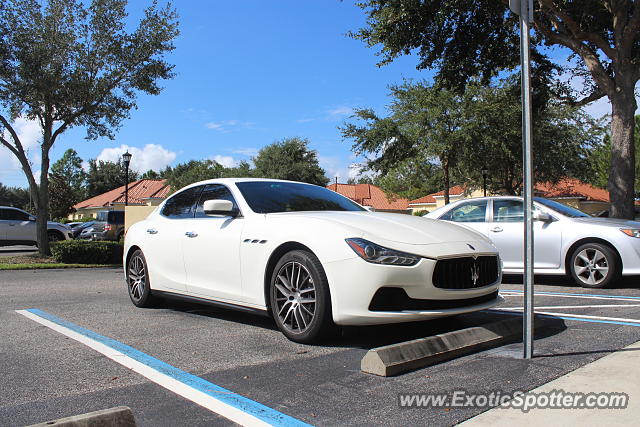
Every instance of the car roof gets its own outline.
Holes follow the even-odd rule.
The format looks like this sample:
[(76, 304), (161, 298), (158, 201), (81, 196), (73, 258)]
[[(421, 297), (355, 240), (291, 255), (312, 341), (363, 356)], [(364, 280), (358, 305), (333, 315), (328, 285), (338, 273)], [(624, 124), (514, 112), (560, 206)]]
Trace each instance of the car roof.
[(195, 186), (207, 184), (234, 184), (244, 182), (273, 182), (292, 183), (308, 185), (316, 185), (297, 181), (275, 179), (263, 178), (253, 178), (247, 177), (245, 178), (215, 178), (201, 181), (190, 184), (181, 188), (180, 190)]

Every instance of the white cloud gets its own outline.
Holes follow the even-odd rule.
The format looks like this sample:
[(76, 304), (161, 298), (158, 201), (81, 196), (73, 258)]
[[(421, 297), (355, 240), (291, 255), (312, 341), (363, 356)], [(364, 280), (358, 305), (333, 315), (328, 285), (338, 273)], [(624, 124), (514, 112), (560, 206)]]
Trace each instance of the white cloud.
[(345, 164), (341, 158), (320, 156), (318, 158), (320, 166), (326, 171), (326, 176), (330, 179), (330, 183), (335, 183), (336, 176), (338, 179), (338, 183), (346, 183), (349, 179), (359, 177), (360, 166), (356, 163)]
[(228, 168), (236, 166), (238, 162), (232, 157), (230, 156), (217, 155), (210, 157), (210, 159), (215, 161), (221, 165)]
[(340, 106), (327, 110), (327, 112), (329, 116), (334, 118), (342, 116), (347, 116), (353, 114), (353, 108), (348, 106)]
[(131, 169), (140, 172), (145, 172), (149, 170), (153, 170), (158, 171), (164, 168), (176, 159), (176, 153), (168, 150), (160, 145), (154, 144), (146, 144), (142, 149), (123, 144), (119, 147), (110, 148), (106, 148), (97, 156), (97, 160), (116, 162), (121, 158), (122, 154), (128, 151), (132, 154)]
[(232, 119), (234, 120), (225, 120), (217, 122), (212, 121), (205, 123), (205, 127), (209, 129), (215, 130), (224, 133), (228, 133), (233, 130), (229, 128), (239, 127), (248, 128), (252, 128), (255, 123), (251, 122), (246, 122), (239, 120)]
[(254, 156), (258, 154), (259, 150), (258, 148), (252, 147), (241, 147), (243, 148), (239, 148), (232, 151), (233, 153), (240, 154), (246, 156)]
[[(33, 149), (38, 147), (42, 138), (42, 134), (39, 123), (35, 120), (31, 120), (21, 117), (12, 122), (12, 127), (17, 133), (23, 147), (27, 153), (27, 155), (32, 164), (36, 163), (40, 164), (40, 151)], [(21, 167), (19, 162), (15, 155), (2, 145), (0, 145), (0, 177), (21, 173)], [(14, 143), (8, 131), (4, 130), (2, 137), (10, 143)]]

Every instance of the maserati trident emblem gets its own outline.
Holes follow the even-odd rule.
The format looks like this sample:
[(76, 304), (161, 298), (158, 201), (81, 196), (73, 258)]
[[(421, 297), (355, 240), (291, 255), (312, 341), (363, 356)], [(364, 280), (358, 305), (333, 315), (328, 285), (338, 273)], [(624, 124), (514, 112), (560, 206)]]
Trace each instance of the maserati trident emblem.
[(474, 262), (471, 268), (471, 279), (473, 283), (473, 286), (476, 286), (477, 282), (479, 278), (479, 268), (477, 264), (477, 263)]

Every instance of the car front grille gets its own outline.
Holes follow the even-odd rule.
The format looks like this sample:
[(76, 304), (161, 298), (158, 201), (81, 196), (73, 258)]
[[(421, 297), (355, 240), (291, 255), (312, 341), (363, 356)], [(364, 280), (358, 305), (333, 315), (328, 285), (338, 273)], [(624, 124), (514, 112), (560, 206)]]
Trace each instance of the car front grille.
[(499, 261), (497, 256), (480, 256), (476, 258), (470, 257), (465, 257), (445, 259), (437, 261), (433, 275), (433, 283), (435, 287), (446, 289), (470, 289), (483, 287), (495, 283), (499, 277)]

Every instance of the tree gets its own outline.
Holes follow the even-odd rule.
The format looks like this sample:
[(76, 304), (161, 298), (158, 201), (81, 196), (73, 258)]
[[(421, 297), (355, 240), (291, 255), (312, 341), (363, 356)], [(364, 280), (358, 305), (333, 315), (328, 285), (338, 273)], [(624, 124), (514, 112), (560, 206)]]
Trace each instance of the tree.
[[(105, 161), (89, 160), (89, 170), (86, 177), (87, 183), (87, 197), (90, 198), (102, 194), (106, 192), (125, 185), (126, 181), (126, 169), (120, 157), (116, 162)], [(129, 182), (138, 180), (138, 174), (130, 169), (129, 172)]]
[[(176, 14), (169, 4), (160, 10), (155, 2), (146, 10), (142, 19), (133, 31), (127, 32), (126, 0), (91, 0), (90, 5), (78, 0), (0, 0), (0, 125), (0, 142), (17, 157), (26, 176), (37, 210), (37, 238), (40, 254), (49, 253), (47, 237), (47, 220), (49, 216), (49, 151), (60, 135), (70, 128), (77, 126), (86, 127), (88, 140), (104, 136), (114, 138), (114, 132), (136, 104), (137, 94), (141, 92), (154, 95), (160, 94), (159, 80), (173, 77), (172, 66), (163, 60), (163, 54), (174, 49), (173, 42), (178, 33)], [(40, 183), (37, 182), (23, 142), (11, 123), (20, 117), (37, 121), (41, 128), (40, 153)]]
[(325, 175), (325, 172), (319, 165), (316, 152), (308, 148), (309, 140), (295, 137), (293, 138), (287, 138), (275, 142), (262, 148), (252, 160), (255, 166), (253, 176), (257, 177), (290, 180), (305, 182), (317, 185), (324, 186), (330, 181)]
[(86, 174), (82, 167), (82, 160), (78, 155), (76, 151), (72, 149), (68, 149), (59, 160), (52, 165), (49, 179), (50, 207), (50, 214), (52, 218), (62, 218), (72, 212), (72, 206), (86, 198), (85, 184)]
[[(519, 82), (508, 79), (487, 87), (476, 81), (469, 82), (462, 95), (422, 83), (391, 86), (392, 101), (389, 107), (390, 116), (380, 118), (370, 109), (356, 110), (355, 115), (359, 122), (346, 124), (341, 128), (343, 137), (354, 140), (355, 153), (369, 155), (368, 167), (379, 173), (377, 180), (385, 190), (412, 197), (413, 190), (402, 193), (399, 188), (411, 180), (417, 184), (422, 178), (426, 191), (422, 195), (430, 193), (435, 183), (434, 178), (441, 178), (446, 204), (449, 185), (454, 181), (461, 183), (482, 183), (481, 171), (484, 166), (489, 169), (489, 187), (498, 192), (516, 194), (520, 191), (522, 171), (520, 159), (522, 155), (519, 130), (512, 124), (520, 122), (521, 112)], [(590, 172), (587, 160), (590, 148), (598, 142), (598, 125), (578, 108), (565, 106), (548, 98), (547, 103), (534, 111), (534, 123), (538, 131), (534, 136), (534, 146), (539, 155), (534, 158), (535, 176), (540, 181), (555, 182), (568, 176), (584, 179)]]
[[(606, 96), (612, 104), (611, 137), (611, 170), (608, 184), (612, 205), (612, 216), (632, 219), (634, 215), (634, 175), (635, 171), (634, 116), (636, 108), (635, 88), (640, 76), (640, 4), (632, 0), (535, 0), (532, 45), (532, 58), (534, 62), (534, 87), (544, 84), (553, 90), (556, 97), (572, 105), (583, 105)], [(419, 57), (418, 69), (437, 68), (436, 81), (445, 87), (462, 90), (470, 78), (481, 75), (483, 83), (488, 83), (499, 71), (515, 69), (519, 60), (517, 17), (508, 11), (508, 0), (447, 0), (437, 1), (395, 0), (361, 0), (358, 4), (367, 14), (367, 26), (353, 33), (353, 37), (362, 40), (369, 46), (381, 45), (381, 64), (389, 63), (399, 56), (416, 52)], [(564, 82), (567, 74), (572, 78), (582, 79), (584, 90), (575, 91)], [(554, 50), (550, 55), (552, 45), (570, 51), (568, 59)]]
[[(606, 134), (601, 143), (594, 149), (589, 158), (588, 161), (592, 166), (593, 173), (589, 177), (588, 182), (600, 188), (606, 188), (608, 183), (608, 178), (611, 167), (611, 139), (610, 134)], [(635, 178), (635, 190), (637, 194), (640, 190), (640, 115), (635, 115), (635, 121), (634, 140), (636, 160), (635, 167), (636, 167)]]
[(32, 212), (32, 209), (29, 192), (27, 189), (16, 187), (7, 187), (0, 183), (0, 205), (5, 206), (10, 206), (19, 208), (28, 211)]
[(412, 200), (440, 191), (442, 188), (442, 169), (438, 164), (427, 159), (413, 158), (400, 163), (395, 167), (389, 170), (383, 175), (376, 176), (373, 183), (384, 190), (388, 194), (394, 194)]
[(172, 168), (169, 165), (165, 170), (161, 172), (161, 176), (167, 180), (167, 184), (171, 186), (172, 193), (186, 186), (195, 182), (222, 177), (224, 167), (218, 163), (212, 160), (204, 160), (200, 161), (192, 160), (186, 163), (179, 164)]

